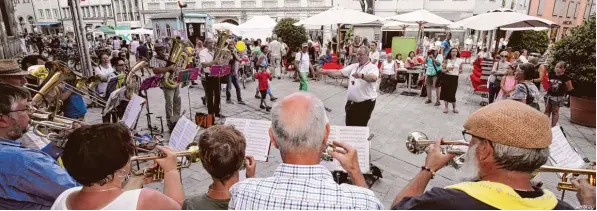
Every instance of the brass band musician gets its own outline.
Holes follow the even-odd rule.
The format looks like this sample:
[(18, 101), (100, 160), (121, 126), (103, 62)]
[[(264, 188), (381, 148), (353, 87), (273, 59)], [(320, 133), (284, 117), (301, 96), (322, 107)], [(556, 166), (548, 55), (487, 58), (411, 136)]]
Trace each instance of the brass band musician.
[(469, 145), (464, 164), (461, 168), (461, 178), (464, 182), (442, 188), (435, 187), (425, 192), (425, 188), (435, 174), (453, 158), (454, 154), (442, 154), (439, 149), (440, 139), (435, 145), (430, 147), (426, 160), (420, 171), (410, 183), (397, 195), (393, 205), (393, 209), (465, 209), (469, 210), (496, 209), (574, 209), (570, 205), (557, 199), (553, 193), (545, 189), (536, 188), (531, 185), (532, 173), (547, 162), (552, 137), (549, 120), (544, 114), (522, 103), (510, 100), (505, 100), (491, 104), (476, 111), (469, 116), (464, 125), (463, 136)]
[[(167, 87), (162, 84), (161, 83), (160, 87), (163, 91), (166, 103), (165, 102), (165, 107), (167, 123), (168, 128), (171, 130), (173, 129), (175, 124), (180, 116), (181, 110), (180, 83), (173, 89)], [(163, 46), (155, 46), (156, 56), (152, 57), (149, 64), (154, 74), (163, 74), (169, 72), (173, 74), (177, 69), (175, 65), (167, 67), (168, 62), (165, 54), (166, 48)]]

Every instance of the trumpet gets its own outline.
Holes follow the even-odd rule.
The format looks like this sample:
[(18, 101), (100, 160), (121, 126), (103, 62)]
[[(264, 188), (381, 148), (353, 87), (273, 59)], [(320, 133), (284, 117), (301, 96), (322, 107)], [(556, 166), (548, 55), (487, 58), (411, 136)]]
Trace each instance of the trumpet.
[(562, 173), (561, 181), (557, 184), (557, 190), (561, 191), (564, 190), (573, 191), (577, 191), (577, 188), (568, 181), (571, 179), (573, 179), (582, 174), (588, 176), (589, 183), (593, 186), (596, 186), (596, 169), (578, 169), (548, 166), (543, 165), (535, 173), (543, 172), (547, 172)]
[[(588, 176), (589, 183), (594, 186), (596, 185), (596, 169), (577, 169), (549, 166), (543, 165), (534, 174), (534, 176), (541, 172), (563, 173), (561, 181), (557, 184), (557, 190), (561, 190), (578, 191), (568, 180), (576, 178), (579, 174), (584, 174)], [(461, 146), (468, 146), (468, 143), (461, 141), (442, 141), (442, 145), (449, 145), (441, 150), (444, 153), (456, 154), (457, 156), (446, 165), (458, 169), (464, 164), (466, 150), (458, 147)], [(429, 140), (425, 134), (421, 132), (416, 131), (409, 134), (406, 143), (406, 147), (411, 153), (418, 154), (425, 152), (430, 144), (434, 144), (436, 141)]]
[[(178, 164), (177, 169), (188, 168), (193, 163), (200, 162), (199, 155), (199, 148), (198, 143), (194, 142), (188, 145), (184, 151), (180, 151), (175, 153), (177, 157), (182, 157)], [(131, 171), (134, 176), (138, 176), (151, 177), (153, 181), (163, 180), (165, 172), (159, 165), (153, 168), (151, 167), (135, 171)], [(160, 152), (159, 153), (139, 156), (135, 156), (131, 157), (131, 161), (146, 161), (159, 159), (167, 157), (166, 155)]]

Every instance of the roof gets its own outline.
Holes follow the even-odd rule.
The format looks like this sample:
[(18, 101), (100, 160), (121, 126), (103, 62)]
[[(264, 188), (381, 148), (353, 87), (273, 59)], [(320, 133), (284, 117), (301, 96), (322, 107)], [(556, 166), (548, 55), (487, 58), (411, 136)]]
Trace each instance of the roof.
[[(167, 13), (157, 13), (159, 14), (152, 15), (150, 19), (172, 19), (180, 17), (180, 12), (171, 12)], [(184, 12), (184, 16), (187, 17), (200, 18), (211, 17), (211, 16), (205, 13), (188, 12)]]

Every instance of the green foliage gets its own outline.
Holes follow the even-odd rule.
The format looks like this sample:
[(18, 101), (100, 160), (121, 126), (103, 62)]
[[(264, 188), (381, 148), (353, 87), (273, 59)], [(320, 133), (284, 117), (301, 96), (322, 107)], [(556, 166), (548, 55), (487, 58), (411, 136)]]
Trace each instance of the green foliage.
[(566, 70), (568, 75), (572, 80), (575, 88), (573, 95), (578, 96), (595, 98), (596, 68), (596, 37), (596, 21), (595, 16), (591, 16), (590, 18), (586, 19), (582, 25), (571, 29), (568, 35), (556, 42), (548, 62), (548, 67), (551, 73), (554, 69), (556, 64), (561, 61), (566, 62), (567, 66)]
[(278, 22), (273, 31), (273, 33), (277, 35), (277, 37), (282, 38), (284, 43), (286, 43), (290, 51), (294, 51), (296, 48), (301, 46), (301, 44), (307, 42), (307, 34), (306, 29), (302, 26), (293, 26), (294, 23), (299, 22), (293, 18), (283, 18)]
[(514, 31), (510, 37), (508, 43), (508, 47), (512, 47), (516, 51), (521, 51), (524, 49), (528, 50), (529, 54), (534, 52), (542, 54), (547, 50), (548, 45), (549, 41), (548, 38), (547, 31), (535, 31), (529, 30), (531, 31)]

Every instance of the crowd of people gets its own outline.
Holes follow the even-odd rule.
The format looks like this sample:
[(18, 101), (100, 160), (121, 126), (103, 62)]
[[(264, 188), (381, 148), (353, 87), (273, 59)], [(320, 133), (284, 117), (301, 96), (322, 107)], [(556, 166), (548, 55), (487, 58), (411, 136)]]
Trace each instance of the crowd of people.
[[(211, 126), (198, 137), (199, 157), (202, 166), (211, 177), (211, 184), (198, 195), (185, 195), (175, 151), (168, 147), (156, 147), (165, 156), (155, 160), (154, 167), (159, 166), (163, 171), (163, 192), (142, 187), (155, 181), (142, 176), (134, 176), (131, 159), (136, 150), (133, 135), (127, 127), (118, 122), (126, 110), (127, 98), (117, 98), (122, 102), (114, 109), (104, 112), (103, 124), (78, 125), (65, 137), (67, 141), (59, 162), (42, 149), (50, 140), (27, 141), (30, 119), (36, 108), (31, 105), (31, 92), (23, 88), (30, 81), (28, 69), (48, 61), (41, 55), (26, 56), (19, 65), (15, 60), (0, 60), (0, 155), (6, 161), (0, 164), (0, 209), (160, 209), (169, 210), (186, 209), (297, 210), (301, 209), (334, 210), (364, 209), (379, 210), (386, 208), (369, 188), (359, 166), (357, 150), (342, 141), (328, 142), (331, 127), (324, 103), (309, 92), (309, 77), (317, 78), (322, 74), (331, 77), (346, 77), (348, 82), (345, 110), (345, 125), (367, 127), (375, 106), (378, 92), (394, 93), (401, 69), (422, 68), (420, 79), (426, 90), (426, 104), (432, 103), (435, 89), (435, 107), (444, 102), (443, 113), (457, 112), (456, 97), (459, 76), (463, 71), (463, 62), (458, 45), (453, 46), (449, 32), (444, 40), (426, 52), (420, 63), (415, 52), (410, 52), (404, 61), (400, 54), (381, 57), (376, 42), (369, 42), (358, 36), (341, 47), (345, 65), (340, 71), (323, 69), (323, 65), (333, 61), (330, 48), (323, 52), (308, 41), (293, 51), (278, 37), (269, 38), (264, 42), (245, 38), (227, 39), (225, 45), (232, 56), (225, 60), (214, 58), (215, 51), (220, 51), (215, 38), (197, 39), (189, 51), (189, 67), (199, 68), (208, 114), (224, 119), (220, 106), (221, 84), (227, 82), (226, 103), (232, 103), (230, 90), (234, 85), (238, 104), (244, 104), (239, 85), (240, 75), (253, 70), (257, 84), (255, 97), (260, 99), (260, 108), (271, 112), (270, 141), (280, 151), (282, 161), (271, 176), (256, 179), (257, 164), (254, 158), (246, 155), (247, 141), (242, 132), (231, 126), (219, 125)], [(563, 103), (565, 94), (574, 88), (565, 74), (566, 64), (559, 62), (554, 74), (547, 75), (545, 67), (523, 50), (519, 57), (507, 50), (500, 52), (489, 80), (490, 104), (472, 113), (463, 124), (463, 138), (468, 144), (465, 162), (457, 174), (463, 182), (445, 187), (426, 188), (435, 175), (456, 156), (440, 152), (441, 139), (430, 146), (426, 158), (415, 177), (395, 196), (391, 209), (576, 209), (547, 190), (533, 185), (533, 174), (547, 161), (552, 140), (551, 128), (557, 123), (558, 110)], [(101, 82), (97, 88), (97, 93), (105, 98), (117, 89), (127, 84), (109, 82), (131, 71), (130, 60), (146, 61), (149, 76), (178, 72), (168, 61), (171, 40), (182, 37), (167, 38), (155, 43), (149, 37), (142, 41), (136, 38), (129, 44), (119, 37), (97, 41), (102, 48), (111, 48), (110, 52), (102, 54), (94, 72)], [(167, 126), (172, 130), (181, 114), (180, 84), (173, 86), (160, 84), (164, 95)], [(58, 87), (63, 91), (60, 97), (65, 103), (61, 113), (72, 119), (84, 120), (87, 109), (81, 95), (66, 87)], [(294, 68), (299, 91), (282, 98), (278, 103), (270, 84), (287, 72), (287, 68)], [(583, 177), (572, 182), (578, 190), (579, 209), (595, 209), (595, 188)], [(336, 159), (351, 178), (352, 184), (338, 184), (328, 169), (319, 163), (324, 151)], [(538, 111), (539, 90), (547, 89), (545, 114)], [(211, 69), (226, 65), (231, 66), (231, 75), (213, 75)], [(246, 170), (246, 180), (240, 180), (241, 168)], [(237, 47), (241, 41), (247, 48), (241, 52)]]

